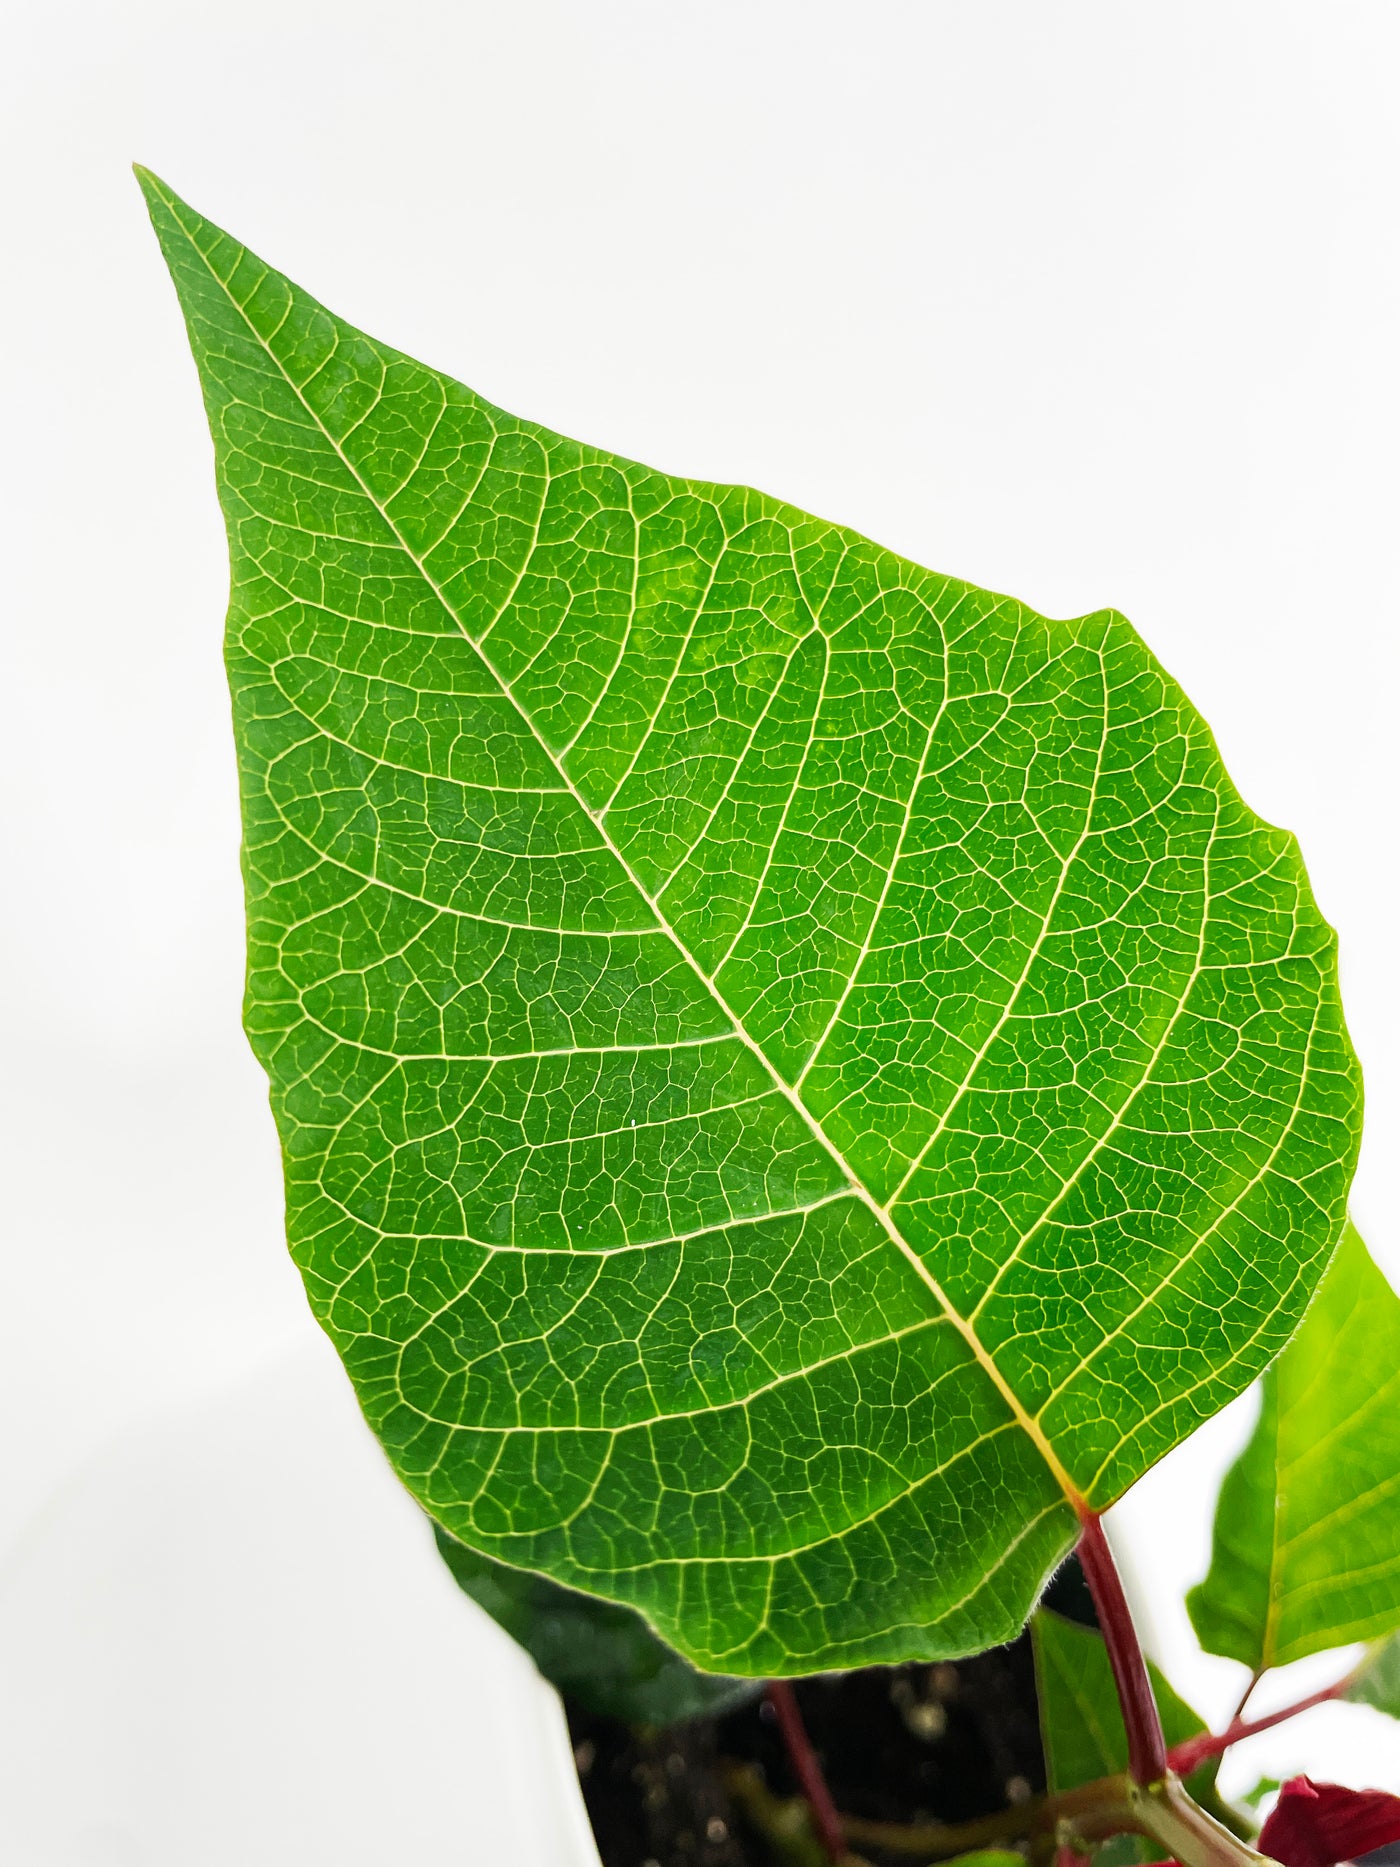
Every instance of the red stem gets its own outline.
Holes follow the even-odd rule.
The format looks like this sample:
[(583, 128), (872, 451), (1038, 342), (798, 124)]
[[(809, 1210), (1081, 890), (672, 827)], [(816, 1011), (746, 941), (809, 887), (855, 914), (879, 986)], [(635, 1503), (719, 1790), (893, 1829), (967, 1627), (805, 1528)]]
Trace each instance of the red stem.
[(1276, 1712), (1248, 1721), (1235, 1718), (1221, 1734), (1202, 1733), (1174, 1747), (1168, 1754), (1168, 1765), (1178, 1776), (1187, 1776), (1209, 1758), (1220, 1754), (1238, 1741), (1279, 1724), (1314, 1706), (1340, 1697), (1351, 1680), (1349, 1676), (1329, 1685)]
[(1243, 1721), (1245, 1708), (1263, 1676), (1263, 1667), (1253, 1672), (1227, 1722), (1227, 1727)]
[(819, 1842), (832, 1864), (842, 1861), (847, 1851), (843, 1826), (818, 1760), (812, 1747), (791, 1684), (784, 1680), (770, 1680), (765, 1693), (775, 1713), (788, 1758), (802, 1794), (808, 1803)]
[(1128, 1774), (1139, 1786), (1159, 1782), (1168, 1773), (1168, 1759), (1160, 1721), (1145, 1662), (1114, 1560), (1097, 1513), (1084, 1513), (1078, 1555), (1108, 1653), (1121, 1706), (1128, 1743)]

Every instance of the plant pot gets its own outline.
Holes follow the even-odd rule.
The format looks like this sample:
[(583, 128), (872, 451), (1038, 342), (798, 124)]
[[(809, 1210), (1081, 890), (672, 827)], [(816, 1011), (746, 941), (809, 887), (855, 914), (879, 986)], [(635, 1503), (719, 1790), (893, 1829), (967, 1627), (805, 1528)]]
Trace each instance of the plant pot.
[(499, 1867), (599, 1867), (559, 1699), (513, 1642), (455, 1586), (435, 1552), (431, 1532), (367, 1433), (330, 1346), (316, 1340), (180, 1418), (165, 1418), (94, 1463), (36, 1522), (0, 1588), (0, 1858), (33, 1867), (369, 1867), (423, 1861)]
[[(330, 1346), (316, 1337), (252, 1377), (114, 1447), (70, 1485), (36, 1524), (0, 1588), (0, 1858), (55, 1867), (363, 1867), (423, 1859), (522, 1867), (600, 1867), (585, 1793), (607, 1867), (745, 1867), (774, 1858), (731, 1769), (737, 1762), (779, 1801), (793, 1791), (779, 1738), (760, 1704), (663, 1730), (629, 1728), (571, 1706), (570, 1717), (521, 1649), (453, 1583), (424, 1522), (365, 1428)], [(798, 1682), (798, 1697), (843, 1809), (882, 1820), (968, 1819), (1043, 1786), (1032, 1671), (1025, 1641), (954, 1666), (877, 1669)]]

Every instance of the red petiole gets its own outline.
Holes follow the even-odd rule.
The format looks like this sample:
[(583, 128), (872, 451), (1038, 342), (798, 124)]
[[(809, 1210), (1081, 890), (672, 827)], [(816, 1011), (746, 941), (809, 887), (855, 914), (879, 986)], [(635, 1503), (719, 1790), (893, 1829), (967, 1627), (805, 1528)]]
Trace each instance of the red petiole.
[[(1128, 1774), (1045, 1799), (1037, 1811), (1008, 1812), (1007, 1832), (1049, 1831), (1055, 1836), (1055, 1867), (1071, 1867), (1084, 1844), (1124, 1830), (1150, 1835), (1179, 1858), (1205, 1867), (1241, 1867), (1262, 1857), (1227, 1832), (1189, 1799), (1180, 1780), (1238, 1741), (1283, 1722), (1314, 1705), (1340, 1697), (1351, 1682), (1351, 1674), (1275, 1713), (1244, 1721), (1238, 1710), (1222, 1734), (1203, 1733), (1167, 1751), (1145, 1660), (1100, 1515), (1084, 1507), (1078, 1553), (1113, 1672), (1128, 1742)], [(846, 1858), (847, 1835), (806, 1732), (791, 1685), (778, 1679), (766, 1688), (799, 1789), (807, 1801), (818, 1842), (832, 1867)], [(957, 1830), (910, 1830), (907, 1839), (897, 1828), (853, 1821), (852, 1827), (872, 1833), (886, 1847), (916, 1843), (941, 1849), (940, 1840), (967, 1839)]]
[(1350, 1674), (1278, 1711), (1250, 1720), (1233, 1719), (1224, 1731), (1218, 1734), (1205, 1732), (1174, 1747), (1168, 1754), (1168, 1765), (1177, 1774), (1184, 1777), (1209, 1758), (1216, 1756), (1243, 1739), (1273, 1727), (1316, 1705), (1340, 1698), (1351, 1682)]
[(1104, 1639), (1120, 1701), (1128, 1743), (1128, 1773), (1133, 1782), (1142, 1785), (1157, 1783), (1168, 1774), (1168, 1759), (1159, 1716), (1145, 1662), (1114, 1559), (1098, 1514), (1085, 1510), (1078, 1550), (1080, 1564), (1093, 1601), (1100, 1631)]
[(812, 1823), (823, 1851), (831, 1863), (840, 1863), (847, 1851), (842, 1821), (809, 1738), (791, 1684), (785, 1680), (775, 1679), (768, 1683), (765, 1694), (775, 1714), (788, 1759), (811, 1814)]

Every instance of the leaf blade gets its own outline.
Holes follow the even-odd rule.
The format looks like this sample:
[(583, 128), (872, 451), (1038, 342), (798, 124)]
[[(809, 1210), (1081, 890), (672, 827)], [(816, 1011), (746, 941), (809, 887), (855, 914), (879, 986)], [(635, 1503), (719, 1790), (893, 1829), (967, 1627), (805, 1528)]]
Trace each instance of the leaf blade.
[[(745, 490), (673, 481), (523, 423), (344, 325), (153, 182), (142, 183), (187, 313), (213, 427), (235, 574), (228, 643), (243, 774), (250, 927), (249, 1031), (271, 1077), (288, 1166), (290, 1236), (312, 1297), (401, 1476), (455, 1536), (635, 1606), (710, 1669), (769, 1671), (963, 1650), (1012, 1633), (1074, 1529), (1066, 1498), (1105, 1502), (1255, 1368), (1286, 1333), (1325, 1252), (1354, 1149), (1353, 1068), (1336, 1004), (1330, 933), (1313, 910), (1292, 845), (1243, 810), (1200, 723), (1119, 617), (1055, 625)], [(1242, 1123), (1229, 1104), (1266, 1063), (1278, 1107)], [(1131, 1216), (1152, 1181), (1169, 1212), (1152, 1228)], [(1212, 1156), (1226, 1116), (1243, 1165)]]

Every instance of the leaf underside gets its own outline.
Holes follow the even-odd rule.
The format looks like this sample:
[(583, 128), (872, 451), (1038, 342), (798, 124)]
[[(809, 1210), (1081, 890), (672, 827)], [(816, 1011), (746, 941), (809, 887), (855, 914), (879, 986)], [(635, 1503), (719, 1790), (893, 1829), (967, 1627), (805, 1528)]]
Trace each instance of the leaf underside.
[(1188, 1596), (1188, 1609), (1203, 1647), (1262, 1671), (1322, 1650), (1385, 1635), (1400, 1627), (1400, 1303), (1351, 1224), (1298, 1334), (1263, 1380), (1260, 1419), (1251, 1440), (1221, 1485), (1209, 1574)]
[(286, 1161), (289, 1237), (310, 1296), (399, 1475), (450, 1534), (499, 1558), (631, 1605), (701, 1667), (764, 1674), (963, 1653), (1012, 1636), (1075, 1532), (1074, 1503), (1105, 1504), (1259, 1371), (1289, 1336), (1338, 1234), (1355, 1146), (1359, 1088), (1337, 1001), (1333, 937), (1313, 905), (1294, 843), (1243, 806), (1199, 717), (1118, 614), (1055, 623), (749, 490), (670, 478), (506, 415), (452, 380), (360, 335), (145, 176), (149, 207), (183, 303), (212, 428), (234, 572), (226, 648), (241, 765), (250, 950), (247, 1029), (268, 1073)]

